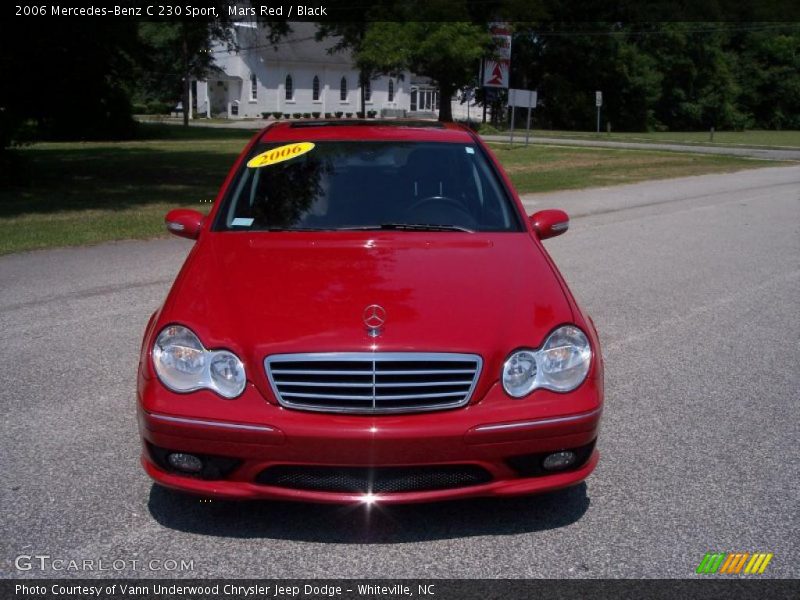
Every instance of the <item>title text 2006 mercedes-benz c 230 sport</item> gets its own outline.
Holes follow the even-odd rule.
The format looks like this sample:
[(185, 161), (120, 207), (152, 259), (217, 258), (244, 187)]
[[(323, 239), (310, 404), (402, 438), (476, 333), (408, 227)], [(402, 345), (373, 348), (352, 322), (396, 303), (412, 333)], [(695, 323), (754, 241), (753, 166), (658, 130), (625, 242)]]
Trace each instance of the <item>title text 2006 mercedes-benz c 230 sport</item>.
[(169, 231), (196, 241), (163, 306), (151, 317), (143, 340), (138, 376), (138, 415), (145, 471), (161, 485), (206, 496), (334, 502), (417, 502), (469, 497), (530, 494), (569, 486), (584, 480), (597, 465), (596, 441), (603, 400), (603, 366), (596, 332), (590, 319), (582, 312), (540, 241), (566, 231), (569, 217), (560, 210), (545, 210), (528, 217), (500, 163), (476, 135), (458, 125), (401, 121), (288, 121), (265, 128), (249, 143), (227, 177), (208, 217), (191, 210), (174, 210), (165, 217)]

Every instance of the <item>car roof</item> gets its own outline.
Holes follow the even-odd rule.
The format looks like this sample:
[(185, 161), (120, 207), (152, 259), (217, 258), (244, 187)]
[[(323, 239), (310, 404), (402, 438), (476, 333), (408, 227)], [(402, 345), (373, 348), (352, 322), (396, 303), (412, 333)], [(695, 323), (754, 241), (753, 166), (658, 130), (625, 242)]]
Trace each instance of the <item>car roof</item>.
[(306, 120), (279, 122), (265, 128), (259, 140), (263, 142), (333, 140), (368, 141), (424, 141), (474, 143), (474, 138), (467, 129), (458, 124), (428, 121), (396, 119), (388, 120), (364, 119), (358, 120), (346, 119), (334, 120)]

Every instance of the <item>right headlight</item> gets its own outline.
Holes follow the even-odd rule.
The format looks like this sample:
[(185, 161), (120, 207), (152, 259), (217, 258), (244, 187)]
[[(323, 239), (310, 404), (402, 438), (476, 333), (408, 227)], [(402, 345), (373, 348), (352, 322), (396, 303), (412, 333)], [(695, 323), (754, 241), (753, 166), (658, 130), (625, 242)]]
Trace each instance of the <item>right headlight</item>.
[(510, 396), (520, 398), (527, 395), (536, 389), (543, 388), (561, 392), (569, 392), (578, 387), (584, 380), (589, 370), (591, 359), (591, 348), (587, 337), (579, 328), (567, 324), (553, 331), (538, 350), (521, 349), (512, 353), (504, 363), (502, 378), (503, 387)]
[(153, 364), (159, 380), (169, 389), (179, 392), (188, 392), (200, 389), (209, 389), (228, 399), (236, 398), (244, 391), (246, 380), (244, 365), (236, 355), (226, 350), (206, 350), (195, 333), (182, 325), (169, 325), (161, 331), (155, 342), (152, 352)]

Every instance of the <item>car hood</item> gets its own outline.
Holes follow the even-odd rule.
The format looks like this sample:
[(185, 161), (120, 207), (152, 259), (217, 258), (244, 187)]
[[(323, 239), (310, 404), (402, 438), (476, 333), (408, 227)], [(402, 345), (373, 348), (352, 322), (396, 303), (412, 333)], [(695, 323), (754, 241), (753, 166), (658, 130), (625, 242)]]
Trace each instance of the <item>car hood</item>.
[[(382, 350), (466, 352), (507, 354), (513, 347), (538, 345), (554, 326), (572, 320), (572, 312), (559, 282), (542, 251), (527, 233), (469, 234), (443, 232), (265, 233), (205, 233), (192, 251), (162, 313), (162, 321), (182, 322), (193, 328), (208, 347), (225, 347), (257, 361), (273, 353)], [(381, 335), (370, 338), (364, 323), (364, 309), (372, 304), (384, 307), (386, 318)]]

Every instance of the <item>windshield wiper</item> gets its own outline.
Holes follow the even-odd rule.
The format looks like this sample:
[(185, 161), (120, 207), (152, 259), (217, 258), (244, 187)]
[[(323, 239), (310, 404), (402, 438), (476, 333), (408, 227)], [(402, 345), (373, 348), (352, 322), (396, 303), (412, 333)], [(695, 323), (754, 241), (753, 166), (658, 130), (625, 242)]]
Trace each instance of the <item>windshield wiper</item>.
[(337, 228), (337, 230), (344, 231), (357, 231), (380, 230), (400, 230), (423, 231), (452, 231), (474, 233), (474, 230), (464, 227), (456, 225), (436, 224), (420, 224), (398, 223), (383, 223), (379, 225), (356, 226), (352, 227)]
[(304, 232), (325, 231), (324, 229), (316, 228), (304, 228), (282, 227), (267, 227), (254, 230), (255, 231), (278, 232)]

